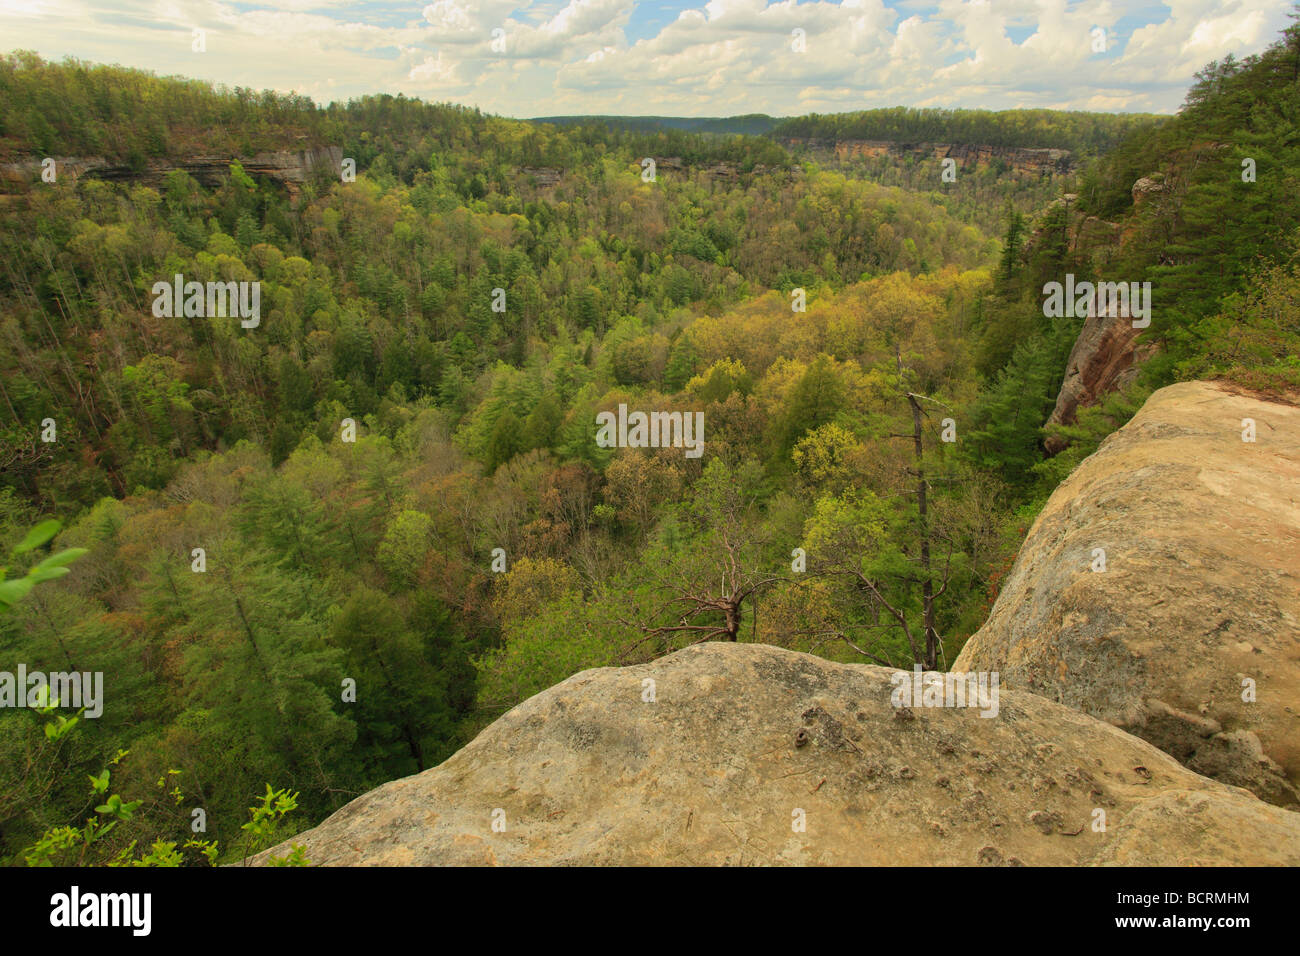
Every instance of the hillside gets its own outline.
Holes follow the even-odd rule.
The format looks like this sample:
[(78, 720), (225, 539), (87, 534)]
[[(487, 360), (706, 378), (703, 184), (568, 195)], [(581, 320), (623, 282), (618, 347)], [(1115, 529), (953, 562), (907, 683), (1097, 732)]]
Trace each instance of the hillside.
[(1010, 110), (1004, 111), (924, 109), (898, 107), (827, 115), (812, 114), (781, 119), (769, 133), (776, 139), (814, 140), (823, 142), (884, 141), (902, 144), (931, 143), (951, 143), (1013, 149), (1056, 149), (1078, 154), (1096, 155), (1109, 152), (1141, 132), (1159, 127), (1167, 118), (1152, 114), (1123, 114), (1044, 110)]
[[(36, 714), (4, 715), (6, 767), (31, 748), (44, 756), (33, 773), (9, 773), (0, 836), (11, 859), (84, 800), (80, 782), (121, 749), (131, 753), (113, 779), (140, 792), (173, 769), (204, 798), (214, 838), (233, 845), (249, 798), (269, 782), (295, 789), (305, 818), (318, 821), (352, 794), (440, 762), (521, 695), (612, 655), (654, 656), (639, 627), (657, 625), (650, 571), (672, 566), (711, 582), (720, 515), (744, 536), (752, 569), (788, 553), (809, 517), (813, 491), (846, 491), (844, 460), (907, 460), (871, 415), (907, 416), (892, 386), (901, 347), (925, 389), (977, 387), (961, 347), (936, 363), (929, 342), (960, 343), (977, 315), (995, 242), (918, 195), (790, 163), (771, 141), (565, 131), (386, 96), (328, 110), (320, 128), (338, 124), (324, 164), (291, 178), (237, 144), (204, 143), (198, 156), (152, 155), (114, 175), (65, 163), (48, 184), (29, 162), (0, 207), (0, 294), (3, 540), (10, 547), (46, 516), (66, 525), (53, 546), (88, 549), (66, 579), (44, 586), (0, 619), (0, 642), (33, 668), (70, 660), (114, 673), (120, 705), (85, 730), (84, 750), (46, 749)], [(629, 404), (705, 414), (707, 460), (596, 444), (595, 415)], [(155, 288), (185, 279), (258, 283), (258, 317), (164, 315)], [(18, 60), (16, 85), (31, 89), (83, 70), (127, 101), (171, 80)], [(973, 619), (983, 597), (976, 590), (944, 610), (945, 620)], [(88, 108), (86, 148), (114, 117)], [(899, 602), (919, 600), (919, 589), (892, 571)], [(338, 154), (357, 163), (356, 182), (335, 178)], [(960, 573), (968, 581), (995, 558), (981, 551)], [(889, 517), (898, 544), (910, 537), (902, 508)], [(235, 109), (239, 94), (212, 91), (214, 110)], [(164, 815), (147, 835), (160, 838), (184, 822)], [(344, 677), (359, 683), (356, 704), (339, 699)], [(662, 162), (651, 179), (640, 164), (650, 146)], [(800, 594), (770, 623), (787, 630)], [(855, 503), (884, 515), (893, 508), (884, 498)], [(869, 320), (878, 309), (896, 316), (886, 329)], [(39, 554), (8, 565), (19, 575)], [(882, 493), (900, 473), (880, 474)]]
[[(1263, 55), (1212, 63), (1199, 73), (1180, 114), (1166, 122), (1138, 129), (1084, 172), (1075, 190), (1034, 218), (1014, 217), (1006, 232), (999, 292), (1008, 318), (1003, 339), (986, 343), (996, 363), (1010, 359), (1002, 373), (1008, 390), (1035, 378), (1039, 362), (1067, 375), (1057, 399), (1048, 409), (1048, 448), (1054, 453), (1071, 448), (1061, 463), (1043, 470), (1057, 480), (1127, 418), (1154, 388), (1193, 378), (1225, 378), (1273, 396), (1294, 393), (1300, 385), (1300, 334), (1295, 263), (1300, 241), (1296, 142), (1291, 134), (1300, 105), (1300, 27), (1292, 26)], [(1067, 273), (1082, 281), (1149, 284), (1150, 326), (1138, 332), (1117, 310), (1058, 331), (1043, 327), (1042, 306), (1045, 282), (1062, 280)]]
[(616, 116), (549, 116), (532, 118), (531, 122), (552, 124), (560, 127), (593, 124), (631, 131), (645, 132), (663, 130), (677, 130), (693, 132), (758, 136), (768, 133), (781, 121), (762, 114), (750, 114), (741, 116), (723, 117)]

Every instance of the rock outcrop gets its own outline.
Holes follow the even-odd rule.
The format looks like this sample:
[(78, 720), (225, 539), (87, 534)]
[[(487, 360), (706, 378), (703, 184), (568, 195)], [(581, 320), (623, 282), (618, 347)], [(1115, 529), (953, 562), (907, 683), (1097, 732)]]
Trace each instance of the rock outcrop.
[[(1047, 425), (1072, 424), (1076, 421), (1079, 408), (1093, 405), (1099, 397), (1132, 381), (1136, 374), (1137, 340), (1142, 330), (1134, 327), (1132, 317), (1122, 309), (1095, 309), (1094, 314), (1084, 319), (1083, 326), (1071, 350), (1056, 403)], [(1057, 435), (1049, 434), (1043, 444), (1049, 454), (1057, 454), (1067, 443)]]
[(970, 172), (999, 162), (1023, 174), (1067, 173), (1073, 169), (1074, 161), (1069, 150), (1049, 148), (1028, 148), (993, 146), (980, 144), (906, 143), (890, 141), (857, 140), (853, 139), (837, 140), (818, 138), (786, 138), (779, 141), (782, 145), (791, 148), (806, 148), (815, 153), (832, 154), (839, 162), (886, 156), (900, 158), (931, 159), (939, 160), (953, 158), (964, 172)]
[(1227, 859), (1250, 859), (1263, 866), (1294, 866), (1291, 843), (1297, 814), (1265, 804), (1245, 802), (1207, 791), (1167, 790), (1145, 801), (1121, 821), (1112, 838), (1091, 861), (1092, 865), (1205, 867), (1225, 865)]
[[(1156, 391), (1130, 423), (1111, 436), (1057, 488), (1031, 529), (985, 625), (968, 641), (953, 670), (997, 670), (1005, 686), (1032, 691), (1115, 724), (1149, 741), (1198, 772), (1253, 791), (1272, 803), (1290, 807), (1300, 803), (1300, 440), (1300, 408), (1236, 394), (1211, 383), (1183, 383)], [(1253, 420), (1257, 440), (1243, 442), (1244, 419)]]
[[(250, 157), (222, 156), (197, 156), (171, 160), (164, 159), (150, 160), (141, 168), (109, 161), (101, 157), (54, 157), (56, 174), (61, 178), (77, 179), (87, 177), (116, 182), (135, 182), (158, 188), (170, 171), (183, 170), (206, 187), (217, 187), (229, 174), (230, 163), (238, 160), (248, 174), (266, 177), (287, 185), (292, 192), (318, 168), (326, 168), (334, 178), (341, 174), (342, 150), (336, 146), (321, 146), (289, 151), (262, 152)], [(42, 159), (31, 159), (0, 165), (0, 180), (15, 182), (40, 182)]]
[(254, 859), (259, 865), (301, 843), (310, 862), (325, 865), (552, 864), (685, 864), (1032, 865), (1115, 863), (1300, 864), (1300, 816), (1269, 807), (1250, 794), (1194, 774), (1151, 746), (1099, 720), (1021, 690), (999, 693), (995, 717), (970, 708), (893, 707), (891, 670), (871, 665), (843, 664), (764, 645), (711, 643), (685, 649), (648, 664), (584, 671), (515, 707), (438, 768), (384, 785), (348, 804), (315, 828)]
[(556, 186), (561, 182), (563, 175), (563, 170), (557, 167), (524, 166), (519, 169), (524, 176), (533, 179), (539, 188), (551, 188)]
[(1139, 208), (1145, 204), (1154, 196), (1166, 191), (1166, 187), (1160, 179), (1153, 177), (1141, 177), (1131, 186), (1131, 195), (1134, 207)]
[[(1125, 313), (1105, 313), (1098, 309), (1095, 316), (1086, 320), (1071, 351), (1064, 380), (1048, 425), (1073, 424), (1077, 419), (1078, 409), (1091, 406), (1107, 393), (1122, 388), (1134, 378), (1138, 368), (1156, 349), (1153, 340), (1140, 340), (1140, 329), (1134, 329)], [(1085, 217), (1068, 211), (1076, 196), (1065, 196), (1070, 234), (1069, 251), (1078, 258), (1091, 264), (1088, 271), (1113, 281), (1112, 264), (1121, 249), (1139, 235), (1137, 224), (1141, 216), (1131, 215), (1126, 224), (1107, 222), (1094, 216)], [(1153, 173), (1134, 182), (1131, 191), (1134, 214), (1145, 208), (1175, 201), (1161, 173)], [(1049, 454), (1057, 454), (1067, 443), (1057, 436), (1049, 436), (1044, 445)], [(1161, 252), (1161, 264), (1170, 264), (1174, 261)], [(1026, 245), (1029, 250), (1039, 238), (1037, 232)], [(1055, 200), (1051, 206), (1061, 205), (1062, 200)]]

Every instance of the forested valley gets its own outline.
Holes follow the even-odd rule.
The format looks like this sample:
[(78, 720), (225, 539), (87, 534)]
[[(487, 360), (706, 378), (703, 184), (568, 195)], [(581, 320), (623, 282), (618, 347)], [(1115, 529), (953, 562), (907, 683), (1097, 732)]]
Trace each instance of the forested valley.
[[(321, 108), (308, 100), (15, 52), (0, 59), (0, 643), (7, 666), (104, 673), (104, 713), (65, 729), (35, 708), (0, 711), (0, 858), (8, 862), (230, 862), (316, 822), (371, 787), (437, 765), (518, 702), (585, 668), (645, 661), (699, 640), (759, 641), (846, 661), (946, 668), (986, 616), (1020, 541), (1048, 494), (1161, 384), (1210, 377), (1276, 396), (1300, 389), (1300, 140), (1300, 27), (1292, 27), (1262, 56), (1207, 65), (1176, 116), (905, 110), (782, 119), (761, 135), (596, 122), (535, 123), (383, 94)], [(1082, 319), (1044, 317), (1043, 286), (1070, 273), (1080, 280), (1152, 283), (1140, 372), (1068, 421), (1047, 427)], [(1071, 151), (1064, 171), (973, 162), (945, 181), (942, 159), (831, 159), (791, 140), (928, 142)], [(598, 443), (599, 415), (621, 409), (703, 415), (702, 454)], [(184, 281), (260, 283), (260, 317), (158, 315), (155, 285)], [(290, 184), (252, 170), (257, 153), (336, 147), (355, 177), (321, 163)], [(108, 791), (117, 828), (87, 842), (80, 824)], [(180, 167), (194, 157), (222, 157), (219, 182), (206, 184)], [(248, 809), (269, 793), (263, 817), (292, 813), (270, 841)], [(87, 156), (114, 165), (113, 178), (63, 171)], [(192, 841), (192, 808), (204, 808), (210, 845)]]

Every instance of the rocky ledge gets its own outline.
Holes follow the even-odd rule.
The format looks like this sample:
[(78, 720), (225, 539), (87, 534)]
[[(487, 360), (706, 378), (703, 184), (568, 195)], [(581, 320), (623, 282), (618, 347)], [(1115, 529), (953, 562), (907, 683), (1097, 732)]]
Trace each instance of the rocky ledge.
[(1109, 864), (1177, 865), (1300, 864), (1300, 817), (1191, 772), (1149, 744), (1101, 721), (1026, 691), (1000, 692), (996, 717), (968, 707), (894, 707), (892, 671), (871, 665), (843, 664), (764, 645), (711, 643), (682, 650), (648, 664), (582, 672), (512, 709), (440, 767), (387, 784), (349, 803), (317, 827), (254, 859), (258, 865), (300, 843), (312, 865), (764, 865), (1042, 865)]

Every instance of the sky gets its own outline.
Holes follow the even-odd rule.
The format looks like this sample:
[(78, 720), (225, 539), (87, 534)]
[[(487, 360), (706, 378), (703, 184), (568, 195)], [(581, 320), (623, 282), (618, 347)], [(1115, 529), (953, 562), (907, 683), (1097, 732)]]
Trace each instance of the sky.
[(1000, 109), (1025, 108), (1174, 112), (1197, 71), (1213, 60), (1261, 52), (1287, 24), (1287, 0), (838, 0), (707, 0), (443, 0), (412, 4), (372, 0), (286, 0), (277, 4), (200, 0), (0, 0), (0, 50), (29, 49), (56, 61), (66, 56), (206, 79), (217, 83), (305, 94), (322, 104), (370, 93), (398, 93), (518, 117), (573, 114), (721, 116), (760, 112), (780, 116), (897, 106)]

